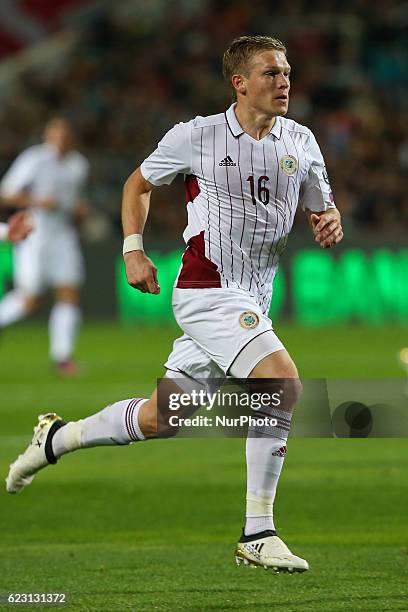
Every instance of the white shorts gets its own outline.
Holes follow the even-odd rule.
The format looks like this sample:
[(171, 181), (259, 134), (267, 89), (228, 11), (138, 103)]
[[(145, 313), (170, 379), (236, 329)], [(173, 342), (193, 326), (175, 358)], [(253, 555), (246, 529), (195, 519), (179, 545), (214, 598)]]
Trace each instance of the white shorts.
[[(264, 314), (253, 298), (243, 290), (218, 288), (202, 289), (184, 289), (174, 288), (173, 293), (173, 311), (177, 322), (185, 334), (174, 341), (173, 350), (165, 365), (170, 376), (172, 371), (176, 374), (181, 372), (194, 379), (222, 378), (230, 374), (240, 378), (246, 378), (258, 362), (266, 356), (285, 347), (273, 331), (271, 320)], [(234, 361), (247, 345), (248, 347), (248, 358), (243, 362), (238, 359), (239, 367), (237, 372), (234, 368)], [(249, 350), (250, 345), (256, 349)]]
[(49, 287), (60, 287), (64, 286), (75, 287), (81, 285), (84, 279), (84, 266), (77, 233), (73, 230), (64, 232), (55, 237), (50, 237), (46, 240), (35, 233), (17, 245), (14, 250), (14, 278), (15, 286), (30, 295), (39, 295), (45, 289)]

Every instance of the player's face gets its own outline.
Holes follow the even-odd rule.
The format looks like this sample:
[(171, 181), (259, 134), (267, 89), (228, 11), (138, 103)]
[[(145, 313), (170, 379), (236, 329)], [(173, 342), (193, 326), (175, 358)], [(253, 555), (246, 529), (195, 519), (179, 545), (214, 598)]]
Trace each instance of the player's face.
[(74, 141), (74, 137), (72, 129), (69, 123), (63, 120), (55, 120), (49, 124), (45, 132), (45, 140), (55, 146), (62, 155), (71, 149), (72, 149)]
[(246, 88), (245, 97), (248, 104), (253, 108), (272, 116), (285, 115), (288, 109), (290, 84), (290, 68), (284, 52), (273, 50), (266, 50), (255, 55), (251, 58), (248, 70), (248, 76), (243, 79)]

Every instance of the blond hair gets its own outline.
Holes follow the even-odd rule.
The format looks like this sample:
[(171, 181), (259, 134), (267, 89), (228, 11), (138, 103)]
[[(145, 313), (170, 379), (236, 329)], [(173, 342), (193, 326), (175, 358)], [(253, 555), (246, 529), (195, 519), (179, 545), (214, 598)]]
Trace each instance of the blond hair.
[(286, 47), (281, 41), (273, 37), (257, 35), (242, 36), (234, 40), (225, 51), (223, 57), (223, 76), (230, 86), (232, 90), (233, 99), (236, 100), (236, 92), (232, 84), (231, 79), (234, 74), (242, 74), (248, 77), (248, 68), (250, 59), (257, 53), (267, 50), (272, 50), (281, 51), (286, 54)]

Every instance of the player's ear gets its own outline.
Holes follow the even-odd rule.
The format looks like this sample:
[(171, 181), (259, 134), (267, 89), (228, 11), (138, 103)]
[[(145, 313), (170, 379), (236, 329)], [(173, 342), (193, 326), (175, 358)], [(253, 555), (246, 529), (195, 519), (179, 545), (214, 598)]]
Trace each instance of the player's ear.
[(240, 93), (241, 95), (245, 95), (246, 91), (246, 86), (244, 77), (242, 75), (236, 74), (231, 77), (232, 84), (237, 93)]

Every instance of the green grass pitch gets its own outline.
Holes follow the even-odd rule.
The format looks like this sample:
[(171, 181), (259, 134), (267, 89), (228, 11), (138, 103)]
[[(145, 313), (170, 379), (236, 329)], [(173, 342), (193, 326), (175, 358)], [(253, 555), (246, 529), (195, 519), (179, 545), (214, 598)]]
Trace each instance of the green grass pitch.
[[(226, 439), (152, 441), (127, 447), (91, 449), (65, 457), (57, 466), (46, 469), (26, 491), (15, 497), (0, 491), (0, 592), (67, 592), (69, 608), (76, 611), (224, 610), (301, 611), (407, 610), (408, 526), (408, 452), (406, 439), (295, 439), (291, 441), (276, 503), (276, 515), (279, 532), (293, 550), (310, 561), (311, 571), (301, 575), (276, 575), (269, 571), (234, 566), (233, 549), (241, 528), (245, 493), (244, 440)], [(85, 371), (76, 381), (57, 380), (48, 368), (45, 324), (22, 324), (6, 332), (0, 342), (0, 471), (3, 479), (9, 463), (27, 442), (38, 413), (57, 410), (67, 419), (80, 419), (114, 400), (149, 393), (177, 331), (173, 328), (122, 328), (113, 324), (85, 324), (79, 341), (79, 359)], [(303, 329), (287, 325), (278, 330), (305, 377), (396, 377), (404, 375), (395, 355), (408, 341), (408, 329), (390, 327)]]

